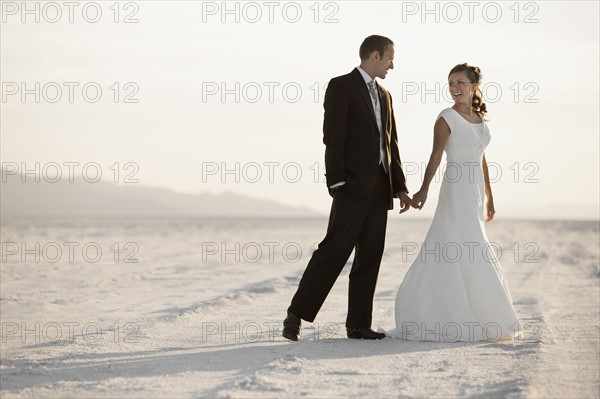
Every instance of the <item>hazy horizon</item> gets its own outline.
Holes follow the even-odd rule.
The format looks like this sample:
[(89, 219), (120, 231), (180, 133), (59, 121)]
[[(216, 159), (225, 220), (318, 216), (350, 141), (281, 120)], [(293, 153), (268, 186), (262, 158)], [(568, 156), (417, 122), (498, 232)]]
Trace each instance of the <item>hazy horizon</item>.
[[(3, 218), (12, 217), (20, 218), (37, 217), (63, 218), (80, 217), (84, 214), (90, 218), (101, 217), (161, 217), (222, 218), (242, 219), (249, 218), (276, 218), (280, 219), (317, 218), (327, 218), (328, 214), (303, 206), (289, 206), (274, 199), (261, 199), (250, 196), (237, 194), (228, 190), (222, 193), (194, 193), (178, 192), (170, 188), (149, 186), (137, 184), (119, 184), (103, 179), (93, 182), (74, 177), (74, 184), (59, 180), (55, 183), (45, 180), (41, 175), (39, 184), (35, 182), (35, 175), (7, 174), (3, 170), (1, 212)], [(551, 216), (543, 215), (543, 212), (532, 213), (527, 209), (513, 209), (509, 216), (503, 215), (501, 220), (532, 221), (567, 221), (598, 222), (598, 218), (585, 216), (594, 211), (590, 209), (579, 209), (579, 214)], [(389, 215), (393, 218), (407, 218), (413, 220), (431, 220), (432, 216), (427, 212), (415, 211), (401, 216), (394, 212)], [(430, 208), (434, 209), (438, 199), (434, 198), (431, 202)], [(232, 210), (243, 210), (243, 214), (232, 214)], [(115, 191), (113, 187), (135, 190)], [(204, 207), (208, 208), (201, 215), (197, 212)], [(61, 188), (57, 189), (53, 185), (62, 184)], [(252, 200), (252, 206), (248, 206), (247, 200)], [(199, 201), (194, 207), (193, 198)], [(519, 215), (516, 211), (524, 212)], [(156, 208), (157, 202), (161, 205)]]

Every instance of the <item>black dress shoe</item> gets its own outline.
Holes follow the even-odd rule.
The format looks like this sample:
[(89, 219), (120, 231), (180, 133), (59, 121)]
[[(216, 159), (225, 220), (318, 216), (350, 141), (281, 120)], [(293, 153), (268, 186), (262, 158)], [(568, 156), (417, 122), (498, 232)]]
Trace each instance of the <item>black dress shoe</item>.
[(355, 339), (365, 339), (376, 340), (385, 338), (386, 336), (385, 334), (374, 331), (370, 328), (347, 328), (347, 334), (348, 338)]
[(301, 319), (288, 311), (287, 316), (283, 323), (284, 328), (283, 329), (282, 336), (290, 340), (294, 341), (298, 341), (298, 339), (300, 332)]

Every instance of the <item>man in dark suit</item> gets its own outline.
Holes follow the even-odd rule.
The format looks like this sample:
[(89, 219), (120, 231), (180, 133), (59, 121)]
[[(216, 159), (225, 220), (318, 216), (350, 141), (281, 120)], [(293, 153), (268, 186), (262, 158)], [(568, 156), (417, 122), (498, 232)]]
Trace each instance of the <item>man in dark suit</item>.
[(386, 335), (371, 330), (373, 298), (384, 247), (388, 210), (393, 209), (393, 197), (400, 199), (402, 213), (409, 209), (411, 200), (409, 196), (399, 154), (396, 128), (391, 95), (375, 82), (375, 78), (385, 79), (388, 70), (393, 69), (394, 43), (384, 36), (373, 35), (366, 38), (360, 48), (361, 65), (348, 74), (334, 78), (328, 84), (325, 96), (324, 109), (323, 141), (326, 146), (325, 158), (327, 187), (333, 200), (326, 236), (313, 253), (289, 307), (282, 335), (291, 340), (298, 340), (301, 320), (313, 321), (354, 248), (355, 256), (349, 276), (348, 311), (346, 324), (348, 338), (381, 339)]

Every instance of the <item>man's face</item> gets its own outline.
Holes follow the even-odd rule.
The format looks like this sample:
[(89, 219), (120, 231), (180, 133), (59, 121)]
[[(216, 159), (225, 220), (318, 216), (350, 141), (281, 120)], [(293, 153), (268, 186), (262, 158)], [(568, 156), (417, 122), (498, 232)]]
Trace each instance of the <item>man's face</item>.
[(394, 67), (393, 61), (394, 57), (394, 47), (389, 45), (382, 56), (377, 53), (377, 59), (375, 64), (375, 68), (376, 76), (382, 79), (385, 79), (389, 69), (393, 69)]

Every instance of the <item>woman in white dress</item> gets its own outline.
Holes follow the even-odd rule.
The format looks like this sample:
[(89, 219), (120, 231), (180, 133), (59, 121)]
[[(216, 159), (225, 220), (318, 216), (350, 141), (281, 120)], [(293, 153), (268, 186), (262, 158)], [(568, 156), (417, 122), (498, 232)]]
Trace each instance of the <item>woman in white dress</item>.
[(448, 160), (439, 195), (439, 200), (432, 223), (418, 255), (407, 272), (397, 294), (395, 310), (396, 330), (394, 335), (411, 340), (447, 342), (464, 341), (493, 341), (519, 338), (522, 333), (513, 305), (507, 282), (496, 255), (487, 238), (484, 223), (493, 219), (495, 212), (484, 151), (490, 140), (489, 129), (484, 119), (486, 111), (479, 88), (481, 73), (478, 67), (461, 64), (451, 70), (448, 77), (450, 93), (455, 103), (440, 113), (434, 127), (434, 144), (421, 188), (413, 197), (412, 206), (421, 210), (426, 201), (429, 187), (445, 151)]

